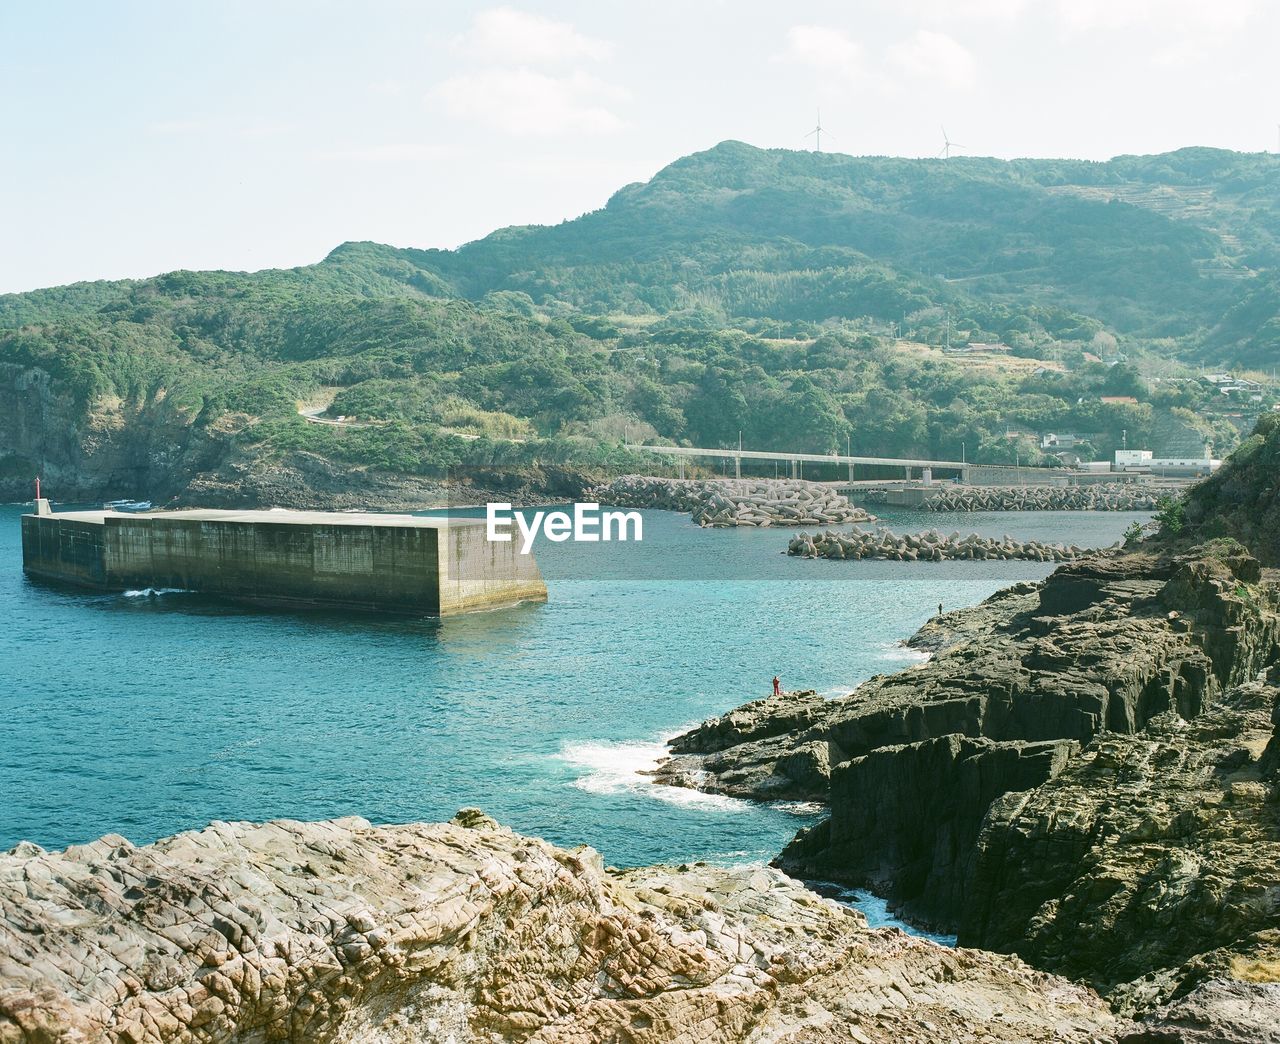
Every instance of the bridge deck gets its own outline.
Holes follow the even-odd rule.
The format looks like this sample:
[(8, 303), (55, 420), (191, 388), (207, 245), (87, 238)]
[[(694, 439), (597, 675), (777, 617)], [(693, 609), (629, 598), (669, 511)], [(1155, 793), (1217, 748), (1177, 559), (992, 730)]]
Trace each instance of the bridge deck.
[(1003, 469), (1012, 472), (1040, 472), (1062, 476), (1069, 473), (1068, 469), (1044, 467), (976, 464), (971, 461), (960, 461), (802, 453), (690, 447), (628, 444), (625, 449), (688, 458), (710, 458), (788, 462), (795, 461), (842, 465), (871, 465), (909, 468), (925, 468), (966, 472), (973, 468), (997, 470)]

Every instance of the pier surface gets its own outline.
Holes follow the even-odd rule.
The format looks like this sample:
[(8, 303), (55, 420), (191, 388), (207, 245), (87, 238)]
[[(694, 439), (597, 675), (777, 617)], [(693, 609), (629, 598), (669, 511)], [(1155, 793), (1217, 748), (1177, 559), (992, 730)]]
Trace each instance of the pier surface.
[(446, 615), (546, 598), (546, 588), (532, 554), (520, 554), (517, 542), (489, 542), (483, 520), (389, 514), (262, 510), (195, 510), (133, 514), (103, 510), (24, 515), (22, 521), (24, 571), (31, 576), (105, 590), (172, 588), (219, 595), (257, 603)]

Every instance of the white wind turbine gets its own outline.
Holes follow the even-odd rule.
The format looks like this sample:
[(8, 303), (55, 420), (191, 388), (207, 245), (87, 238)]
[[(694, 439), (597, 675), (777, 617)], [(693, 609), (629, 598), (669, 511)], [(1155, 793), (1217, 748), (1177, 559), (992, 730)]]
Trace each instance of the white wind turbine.
[(966, 146), (951, 141), (948, 136), (944, 125), (942, 131), (944, 145), (937, 155), (948, 160), (952, 149), (964, 149)]
[(815, 137), (815, 151), (820, 153), (821, 149), (821, 137), (825, 129), (821, 126), (820, 108), (817, 115), (817, 122), (815, 128), (805, 135), (806, 138), (811, 137)]

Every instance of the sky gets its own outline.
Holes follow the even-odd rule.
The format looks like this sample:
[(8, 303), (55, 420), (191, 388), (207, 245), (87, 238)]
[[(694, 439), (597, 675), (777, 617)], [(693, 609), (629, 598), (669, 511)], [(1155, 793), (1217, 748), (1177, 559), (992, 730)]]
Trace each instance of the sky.
[(83, 0), (5, 0), (0, 18), (0, 293), (83, 280), (146, 276), (179, 268), (253, 269), (314, 263), (344, 240), (371, 240), (409, 247), (453, 247), (510, 224), (555, 223), (601, 207), (618, 187), (650, 177), (673, 159), (733, 138), (764, 147), (807, 149), (820, 111), (824, 151), (932, 157), (942, 146), (943, 125), (959, 155), (1105, 157), (1198, 145), (1275, 152), (1280, 141), (1280, 5), (1273, 0), (760, 0), (529, 0), (509, 4), (396, 0)]

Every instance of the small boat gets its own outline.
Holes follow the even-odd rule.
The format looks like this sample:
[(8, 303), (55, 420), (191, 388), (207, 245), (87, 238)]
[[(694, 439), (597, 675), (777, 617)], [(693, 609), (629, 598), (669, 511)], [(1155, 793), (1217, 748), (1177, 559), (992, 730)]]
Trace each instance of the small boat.
[(116, 500), (104, 503), (104, 510), (133, 513), (149, 511), (152, 507), (152, 501)]

